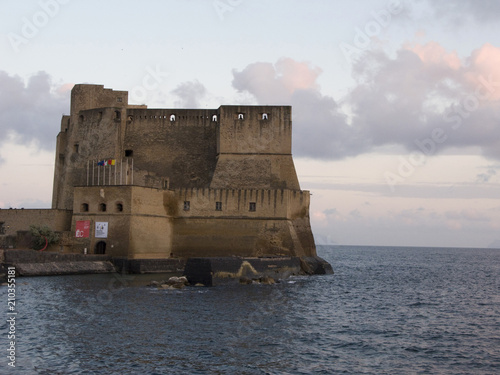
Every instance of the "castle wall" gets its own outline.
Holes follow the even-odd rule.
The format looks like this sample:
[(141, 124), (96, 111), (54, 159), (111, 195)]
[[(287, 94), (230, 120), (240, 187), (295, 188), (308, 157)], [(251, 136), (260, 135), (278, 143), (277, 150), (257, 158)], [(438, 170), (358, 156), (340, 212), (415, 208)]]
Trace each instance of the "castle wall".
[(220, 114), (220, 123), (217, 136), (217, 144), (218, 160), (210, 188), (235, 188), (246, 189), (250, 188), (271, 189), (288, 189), (301, 190), (297, 177), (291, 153), (291, 107), (285, 106), (221, 106), (219, 110)]
[(134, 184), (159, 187), (167, 184), (170, 188), (187, 187), (203, 187), (208, 186), (211, 180), (216, 160), (216, 130), (217, 122), (212, 119), (218, 112), (213, 110), (199, 110), (159, 109), (139, 110), (127, 110), (127, 118), (126, 129), (124, 133), (123, 148), (132, 152), (134, 161)]
[(177, 257), (212, 256), (263, 256), (276, 255), (307, 256), (316, 255), (314, 241), (309, 225), (309, 193), (289, 190), (269, 190), (203, 189), (176, 189), (177, 206), (174, 224), (173, 254)]
[[(88, 253), (94, 253), (98, 243), (103, 241), (106, 245), (106, 254), (118, 257), (139, 258), (143, 259), (166, 258), (170, 256), (172, 236), (172, 218), (168, 216), (165, 195), (173, 195), (173, 193), (156, 189), (131, 186), (96, 186), (92, 187), (79, 187), (75, 189), (75, 200), (72, 227), (72, 234), (76, 233), (77, 221), (90, 221), (90, 232), (88, 238), (74, 238), (74, 251), (83, 253), (86, 247)], [(96, 222), (103, 222), (108, 224), (108, 234), (106, 238), (96, 238)], [(104, 210), (102, 205), (106, 205)]]
[[(31, 225), (42, 226), (47, 226), (55, 232), (64, 232), (69, 230), (71, 225), (71, 211), (67, 210), (35, 209), (0, 209), (0, 244), (5, 237), (17, 238), (15, 241), (10, 239), (9, 243), (16, 242), (15, 246), (21, 248), (25, 248), (29, 247), (29, 243), (25, 243), (25, 239), (21, 234), (29, 231)], [(49, 250), (60, 251), (59, 246), (53, 245)]]

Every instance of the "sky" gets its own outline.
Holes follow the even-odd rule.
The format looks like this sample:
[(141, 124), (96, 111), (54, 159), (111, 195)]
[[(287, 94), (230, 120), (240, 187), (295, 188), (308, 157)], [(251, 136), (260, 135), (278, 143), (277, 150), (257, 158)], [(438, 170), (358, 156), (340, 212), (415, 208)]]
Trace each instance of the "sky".
[(227, 104), (292, 105), (293, 117), (293, 153), (301, 188), (312, 192), (310, 216), (317, 244), (395, 246), (500, 247), (500, 32), (500, 1), (492, 0), (173, 0), (85, 0), (0, 0), (0, 208), (51, 208), (56, 139), (62, 114), (69, 114), (70, 89), (77, 83), (101, 84), (115, 90), (128, 90), (130, 104), (147, 104), (149, 108), (215, 108)]

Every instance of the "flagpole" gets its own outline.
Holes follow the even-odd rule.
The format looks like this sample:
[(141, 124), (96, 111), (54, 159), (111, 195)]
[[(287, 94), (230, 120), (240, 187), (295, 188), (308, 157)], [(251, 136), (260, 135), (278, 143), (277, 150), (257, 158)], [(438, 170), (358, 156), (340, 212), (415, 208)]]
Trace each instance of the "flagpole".
[(87, 186), (89, 186), (89, 165), (90, 161), (88, 159), (87, 168)]
[(126, 180), (125, 185), (128, 185), (128, 177), (129, 169), (128, 162), (128, 158), (127, 158), (126, 173)]
[(108, 185), (111, 185), (111, 179), (112, 167), (110, 166), (109, 176), (108, 181), (109, 182)]
[(93, 166), (92, 181), (92, 186), (94, 186), (95, 182), (95, 162), (93, 159)]
[(99, 187), (100, 183), (100, 169), (98, 164), (98, 180), (97, 184)]
[(115, 167), (115, 171), (114, 176), (115, 183), (114, 181), (115, 187), (117, 183), (117, 178), (116, 171), (117, 167), (116, 169), (116, 161), (115, 159), (115, 165), (114, 163)]
[(120, 185), (122, 185), (123, 181), (122, 177), (123, 173), (123, 167), (122, 158), (120, 161)]
[(135, 184), (134, 183), (133, 178), (134, 180), (134, 169), (133, 164), (134, 164), (133, 160), (134, 160), (132, 157), (131, 166), (132, 170), (131, 175), (131, 185)]

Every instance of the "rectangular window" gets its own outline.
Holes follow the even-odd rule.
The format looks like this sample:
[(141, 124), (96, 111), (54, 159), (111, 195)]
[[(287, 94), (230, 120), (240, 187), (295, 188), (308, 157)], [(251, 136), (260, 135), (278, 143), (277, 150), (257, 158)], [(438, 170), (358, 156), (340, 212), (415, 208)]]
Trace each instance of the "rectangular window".
[(222, 202), (216, 202), (216, 211), (222, 211)]
[(256, 211), (256, 202), (250, 202), (249, 205), (249, 211), (254, 212)]
[(184, 201), (184, 211), (189, 211), (190, 209), (190, 201)]

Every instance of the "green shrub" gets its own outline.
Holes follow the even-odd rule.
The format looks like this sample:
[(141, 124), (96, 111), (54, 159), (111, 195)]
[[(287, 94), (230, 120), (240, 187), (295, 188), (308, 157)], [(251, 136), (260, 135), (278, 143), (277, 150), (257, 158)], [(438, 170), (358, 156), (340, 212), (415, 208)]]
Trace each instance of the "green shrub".
[(46, 244), (46, 238), (49, 245), (54, 244), (59, 242), (59, 235), (47, 226), (43, 226), (31, 225), (30, 228), (30, 232), (33, 238), (32, 243), (32, 247), (36, 250), (40, 250), (44, 248)]

